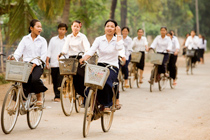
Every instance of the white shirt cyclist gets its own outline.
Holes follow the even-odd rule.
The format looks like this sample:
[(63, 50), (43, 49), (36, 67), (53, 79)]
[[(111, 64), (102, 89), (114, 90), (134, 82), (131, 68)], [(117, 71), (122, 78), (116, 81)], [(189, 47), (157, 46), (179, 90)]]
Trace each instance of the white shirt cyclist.
[(145, 52), (146, 48), (146, 47), (148, 44), (147, 38), (143, 36), (142, 36), (140, 40), (139, 41), (138, 37), (136, 37), (133, 39), (133, 43), (132, 47), (134, 52), (137, 52), (141, 51)]
[[(30, 59), (36, 58), (34, 57), (40, 56), (41, 60), (44, 62), (45, 62), (47, 55), (47, 42), (44, 38), (39, 35), (33, 40), (31, 36), (31, 34), (27, 34), (29, 35), (24, 36), (20, 42), (15, 52), (14, 51), (14, 56), (16, 60), (19, 60), (23, 55), (23, 61), (28, 62), (32, 60)], [(37, 65), (37, 66), (41, 65), (40, 61), (39, 61), (36, 59), (35, 59), (31, 62), (33, 63)]]
[(74, 55), (78, 55), (79, 52), (87, 52), (90, 48), (90, 44), (86, 36), (83, 34), (79, 32), (76, 37), (75, 35), (74, 37), (73, 33), (72, 33), (68, 35), (64, 45), (63, 48), (62, 52), (71, 56)]
[(123, 49), (124, 46), (123, 45), (124, 42), (121, 40), (117, 42), (117, 39), (114, 35), (110, 42), (107, 41), (106, 35), (102, 35), (104, 36), (97, 37), (93, 43), (92, 46), (89, 51), (84, 54), (87, 55), (91, 56), (97, 51), (99, 57), (98, 59), (98, 63), (106, 63), (112, 65), (113, 65), (119, 68), (118, 61), (118, 59), (119, 51)]
[(167, 51), (165, 50), (167, 50), (171, 51), (172, 49), (172, 43), (170, 37), (166, 36), (163, 38), (162, 39), (161, 35), (158, 35), (154, 40), (151, 45), (150, 47), (154, 49), (156, 48), (156, 52), (162, 53), (166, 53)]
[(197, 36), (191, 37), (193, 36), (189, 36), (186, 41), (185, 45), (189, 50), (194, 49), (198, 49), (199, 41), (199, 37)]

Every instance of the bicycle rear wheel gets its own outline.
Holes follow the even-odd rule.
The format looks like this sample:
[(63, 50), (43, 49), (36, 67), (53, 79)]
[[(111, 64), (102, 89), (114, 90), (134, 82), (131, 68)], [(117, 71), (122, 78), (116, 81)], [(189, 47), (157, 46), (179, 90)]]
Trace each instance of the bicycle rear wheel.
[(44, 105), (45, 99), (45, 94), (44, 92), (39, 94), (41, 94), (41, 97), (43, 102), (42, 106), (36, 106), (37, 97), (36, 96), (34, 93), (30, 93), (28, 96), (28, 104), (29, 102), (28, 106), (27, 117), (27, 122), (30, 129), (35, 129), (38, 125), (40, 122), (43, 112)]
[(81, 108), (81, 106), (83, 102), (83, 97), (80, 95), (76, 93), (75, 92), (76, 96), (75, 99), (76, 97), (75, 104), (75, 109), (77, 113), (79, 113)]
[(61, 86), (60, 95), (61, 101), (61, 105), (63, 112), (66, 116), (70, 116), (73, 109), (73, 102), (74, 104), (73, 97), (73, 87), (71, 87), (70, 79), (65, 77), (62, 82)]
[(9, 90), (8, 90), (4, 99), (2, 108), (1, 113), (1, 125), (2, 129), (5, 134), (8, 134), (13, 130), (17, 120), (19, 112), (19, 94), (20, 90), (16, 90), (18, 89), (14, 86), (11, 86)]
[(86, 137), (87, 136), (89, 132), (90, 124), (93, 118), (94, 104), (95, 106), (94, 95), (93, 90), (90, 90), (87, 99), (86, 97), (85, 110), (83, 124), (83, 137)]

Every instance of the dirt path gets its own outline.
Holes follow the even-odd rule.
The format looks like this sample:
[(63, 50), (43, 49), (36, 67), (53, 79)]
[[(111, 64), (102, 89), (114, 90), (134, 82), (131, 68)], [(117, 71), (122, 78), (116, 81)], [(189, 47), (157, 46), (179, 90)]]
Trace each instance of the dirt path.
[[(203, 65), (198, 65), (194, 70), (194, 75), (186, 75), (184, 64), (184, 58), (179, 57), (178, 63), (179, 67), (177, 86), (173, 91), (169, 86), (163, 91), (159, 93), (157, 83), (155, 86), (154, 92), (150, 93), (148, 81), (152, 64), (147, 64), (144, 75), (144, 82), (140, 88), (127, 89), (125, 92), (121, 92), (120, 97), (123, 106), (121, 110), (116, 112), (112, 126), (108, 133), (104, 133), (101, 128), (100, 121), (101, 120), (95, 121), (91, 124), (90, 133), (86, 139), (97, 140), (108, 140), (112, 139), (121, 140), (126, 140), (130, 139), (135, 140), (210, 140), (210, 112), (209, 108), (210, 104), (210, 81), (209, 83), (210, 76), (209, 72), (210, 68), (210, 54), (205, 56), (206, 63)], [(67, 117), (62, 113), (60, 103), (52, 102), (53, 95), (52, 90), (52, 85), (47, 85), (49, 89), (46, 94), (46, 107), (40, 124), (37, 129), (31, 130), (27, 127), (26, 116), (19, 116), (16, 126), (11, 134), (6, 135), (0, 130), (0, 140), (14, 140), (23, 139), (38, 140), (36, 139), (45, 140), (55, 140), (59, 139), (63, 140), (72, 139), (76, 140), (83, 139), (82, 134), (83, 114), (84, 110), (77, 114), (74, 110), (70, 117)], [(0, 108), (2, 105), (2, 101), (5, 93), (9, 86), (10, 85), (0, 86)]]

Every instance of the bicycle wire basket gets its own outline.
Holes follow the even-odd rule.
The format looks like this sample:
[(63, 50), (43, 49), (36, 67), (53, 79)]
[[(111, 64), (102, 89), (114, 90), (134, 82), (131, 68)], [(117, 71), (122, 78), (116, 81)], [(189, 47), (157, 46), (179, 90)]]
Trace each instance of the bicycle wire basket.
[(76, 75), (78, 66), (78, 60), (74, 58), (70, 58), (66, 59), (59, 59), (59, 65), (60, 75)]
[(186, 55), (188, 57), (194, 57), (195, 55), (195, 50), (187, 50)]
[(6, 62), (6, 75), (5, 79), (8, 81), (18, 82), (27, 83), (29, 78), (32, 67), (32, 63), (22, 62), (18, 61), (20, 62), (8, 60)]
[(131, 55), (131, 62), (135, 63), (139, 63), (141, 58), (142, 54), (141, 52), (132, 52)]
[(149, 57), (151, 57), (150, 60), (152, 64), (162, 65), (163, 60), (164, 56), (163, 54), (154, 53)]
[(93, 87), (91, 86), (96, 86), (97, 88), (102, 90), (103, 89), (108, 77), (110, 72), (108, 68), (104, 67), (91, 64), (87, 64), (85, 68), (85, 78), (84, 85), (86, 86)]

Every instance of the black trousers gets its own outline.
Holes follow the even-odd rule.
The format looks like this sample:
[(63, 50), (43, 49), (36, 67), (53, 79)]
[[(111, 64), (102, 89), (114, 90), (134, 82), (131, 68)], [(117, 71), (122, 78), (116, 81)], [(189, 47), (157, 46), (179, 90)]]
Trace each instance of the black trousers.
[(128, 66), (131, 59), (131, 55), (130, 55), (128, 60), (126, 60), (126, 64), (123, 66), (120, 65), (121, 68), (122, 66), (122, 72), (124, 75), (124, 79), (127, 80), (128, 78), (129, 71), (128, 70)]
[(62, 82), (63, 77), (64, 76), (60, 75), (59, 67), (54, 67), (56, 68), (51, 68), (51, 74), (52, 78), (53, 88), (55, 96), (55, 98), (60, 98), (60, 90), (59, 92), (58, 87), (60, 87)]
[(159, 53), (164, 55), (163, 61), (161, 66), (160, 64), (158, 67), (158, 72), (159, 74), (164, 73), (166, 73), (167, 63), (169, 58), (169, 54), (167, 53)]
[(177, 78), (176, 77), (176, 73), (177, 69), (176, 69), (177, 55), (171, 54), (169, 59), (168, 68), (168, 69), (170, 73), (170, 77), (173, 79)]
[[(84, 81), (85, 67), (80, 67), (83, 66), (79, 63), (78, 65), (77, 74), (73, 76), (73, 82), (76, 93), (77, 93), (82, 96), (85, 97), (84, 95), (84, 91), (86, 87), (84, 85)], [(71, 56), (68, 58), (76, 58), (76, 56)], [(78, 60), (82, 58), (83, 57), (79, 56), (77, 58)]]
[(43, 68), (42, 70), (41, 66), (35, 66), (33, 70), (29, 77), (29, 79), (27, 83), (23, 83), (23, 89), (24, 93), (26, 96), (27, 97), (29, 93), (33, 93), (37, 94), (41, 92), (45, 92), (47, 90), (47, 86), (46, 88), (40, 78), (43, 72)]

